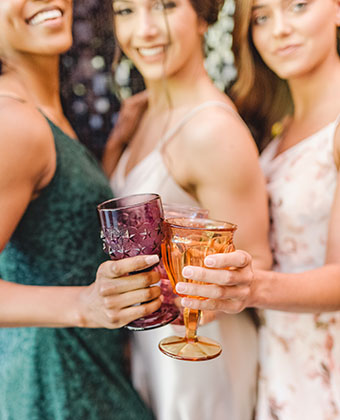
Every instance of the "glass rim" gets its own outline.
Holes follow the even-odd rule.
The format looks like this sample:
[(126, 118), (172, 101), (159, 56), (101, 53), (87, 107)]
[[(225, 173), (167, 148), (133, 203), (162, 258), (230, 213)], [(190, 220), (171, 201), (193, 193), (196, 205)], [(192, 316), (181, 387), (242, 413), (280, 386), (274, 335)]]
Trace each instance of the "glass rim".
[(189, 209), (198, 210), (208, 211), (208, 210), (198, 206), (190, 205), (183, 204), (171, 203), (164, 202), (163, 205), (164, 209), (165, 208), (167, 207), (177, 209), (175, 208), (183, 209), (187, 210), (185, 209), (191, 210)]
[[(237, 225), (233, 223), (226, 221), (219, 220), (210, 218), (196, 218), (190, 219), (178, 217), (173, 217), (171, 218), (166, 218), (163, 223), (171, 227), (179, 229), (186, 230), (207, 231), (217, 232), (226, 231), (233, 232), (237, 230)], [(191, 221), (191, 223), (203, 221), (206, 222), (210, 222), (213, 224), (220, 224), (221, 227), (215, 226), (217, 227), (209, 227), (191, 226), (187, 226), (172, 222), (170, 220), (179, 220), (182, 219), (187, 221)]]
[[(126, 209), (133, 208), (134, 208), (145, 205), (147, 203), (151, 203), (155, 201), (160, 200), (160, 204), (161, 202), (161, 198), (159, 194), (153, 193), (141, 193), (137, 194), (133, 194), (125, 196), (118, 197), (107, 200), (97, 205), (97, 211), (100, 212), (109, 212)], [(132, 204), (126, 205), (122, 205), (118, 207), (114, 208), (101, 208), (104, 206), (112, 202), (116, 202), (123, 199), (133, 198), (134, 197), (150, 197), (146, 198), (142, 201)]]

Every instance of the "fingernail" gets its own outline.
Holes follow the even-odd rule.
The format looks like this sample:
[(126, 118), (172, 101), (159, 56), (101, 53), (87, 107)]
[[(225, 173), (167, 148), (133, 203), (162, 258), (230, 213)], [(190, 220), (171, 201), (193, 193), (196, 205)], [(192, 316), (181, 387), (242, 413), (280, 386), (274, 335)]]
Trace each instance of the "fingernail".
[(205, 258), (204, 262), (207, 267), (213, 267), (215, 266), (215, 262), (213, 258), (206, 257), (208, 258)]
[(181, 305), (184, 307), (188, 307), (188, 309), (191, 305), (191, 303), (189, 299), (183, 298), (181, 300)]
[(186, 291), (186, 287), (185, 284), (181, 283), (178, 283), (176, 286), (176, 290), (178, 293), (182, 293)]
[(158, 255), (154, 254), (156, 255), (152, 255), (146, 256), (145, 260), (147, 264), (151, 265), (156, 263), (159, 262), (159, 258)]
[(184, 267), (182, 271), (182, 275), (187, 278), (191, 278), (193, 275), (193, 271), (192, 269), (188, 267)]

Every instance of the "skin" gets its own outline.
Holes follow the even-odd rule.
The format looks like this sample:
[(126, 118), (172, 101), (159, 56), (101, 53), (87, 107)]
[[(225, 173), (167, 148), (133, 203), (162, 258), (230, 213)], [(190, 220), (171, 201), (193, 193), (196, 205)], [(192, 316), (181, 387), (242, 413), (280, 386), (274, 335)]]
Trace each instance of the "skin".
[(148, 99), (147, 93), (145, 90), (128, 98), (123, 102), (120, 108), (118, 119), (113, 129), (110, 134), (105, 147), (105, 152), (102, 159), (102, 165), (104, 172), (108, 174), (112, 173), (119, 159), (122, 152), (133, 136), (147, 107)]
[[(340, 61), (336, 49), (335, 29), (340, 23), (340, 2), (336, 0), (307, 0), (303, 1), (255, 0), (253, 4), (253, 22), (251, 31), (255, 47), (268, 66), (281, 77), (287, 79), (294, 102), (294, 114), (288, 119), (278, 153), (285, 151), (336, 119), (340, 111)], [(207, 297), (205, 301), (183, 298), (181, 304), (193, 308), (221, 310), (231, 314), (248, 307), (252, 307), (297, 312), (311, 312), (334, 311), (340, 309), (340, 188), (338, 179), (330, 220), (326, 257), (324, 266), (302, 273), (282, 273), (270, 271), (257, 270), (249, 253), (239, 250), (233, 253), (208, 256), (205, 261), (206, 266), (214, 269), (191, 267), (186, 267), (183, 272), (185, 277), (208, 283), (203, 285), (181, 283), (177, 284), (177, 291), (186, 294)], [(334, 141), (334, 161), (338, 170), (340, 165), (340, 132), (338, 128)]]
[[(114, 12), (114, 27), (120, 46), (124, 52), (135, 64), (143, 76), (147, 88), (148, 104), (130, 144), (130, 158), (127, 164), (128, 173), (154, 149), (158, 141), (167, 130), (178, 122), (194, 107), (205, 101), (214, 100), (221, 101), (235, 109), (229, 98), (223, 94), (213, 85), (204, 68), (204, 59), (202, 49), (202, 37), (207, 28), (207, 23), (198, 17), (189, 0), (166, 1), (164, 11), (160, 2), (148, 0), (115, 0), (113, 4)], [(245, 249), (254, 256), (255, 265), (264, 269), (270, 266), (271, 258), (267, 240), (268, 220), (264, 180), (258, 162), (257, 150), (249, 131), (237, 116), (217, 107), (206, 109), (193, 118), (175, 135), (162, 151), (164, 161), (175, 181), (205, 208), (209, 209), (210, 217), (231, 221), (239, 225), (235, 241), (238, 247)]]
[[(38, 110), (40, 109), (67, 134), (75, 139), (75, 134), (63, 113), (59, 97), (59, 55), (71, 47), (72, 0), (1, 0), (0, 5), (0, 56), (3, 63), (3, 73), (0, 77), (0, 95), (8, 95), (19, 98), (26, 102), (20, 102), (7, 97), (0, 97), (0, 252), (4, 249), (30, 202), (38, 196), (51, 180), (56, 168), (56, 154), (52, 134), (46, 121)], [(154, 272), (142, 273), (127, 277), (127, 273), (153, 266), (158, 260), (158, 256), (148, 257), (143, 256), (115, 262), (107, 261), (99, 267), (96, 278), (90, 286), (74, 287), (53, 287), (25, 286), (0, 280), (0, 327), (32, 326), (61, 327), (118, 328), (142, 316), (149, 314), (158, 309), (161, 303), (159, 287), (148, 288), (160, 279)], [(62, 17), (37, 25), (30, 25), (30, 19), (40, 11), (56, 6), (62, 13)], [(149, 302), (135, 307), (130, 306), (141, 302)]]

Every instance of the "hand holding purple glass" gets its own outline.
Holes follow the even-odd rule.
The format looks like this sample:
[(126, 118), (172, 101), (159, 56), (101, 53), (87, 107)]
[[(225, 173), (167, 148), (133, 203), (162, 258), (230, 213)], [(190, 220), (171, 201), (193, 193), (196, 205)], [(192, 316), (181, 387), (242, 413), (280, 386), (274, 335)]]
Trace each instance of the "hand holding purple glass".
[[(141, 255), (161, 254), (161, 243), (163, 238), (162, 229), (162, 225), (164, 217), (162, 205), (160, 197), (156, 194), (139, 194), (113, 199), (106, 201), (97, 206), (100, 221), (102, 230), (101, 235), (103, 242), (103, 250), (109, 255), (112, 260), (116, 260)], [(174, 304), (168, 302), (162, 304), (161, 308), (150, 315), (139, 319), (127, 325), (127, 328), (134, 330), (144, 330), (159, 327), (167, 324), (175, 319), (180, 312)]]

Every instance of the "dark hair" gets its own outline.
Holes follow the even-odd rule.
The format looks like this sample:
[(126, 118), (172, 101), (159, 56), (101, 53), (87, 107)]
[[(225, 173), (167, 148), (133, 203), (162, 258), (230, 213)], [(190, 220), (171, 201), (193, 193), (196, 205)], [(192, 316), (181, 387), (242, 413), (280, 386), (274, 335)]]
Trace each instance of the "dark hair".
[(219, 13), (222, 8), (224, 4), (224, 0), (189, 0), (192, 6), (196, 12), (199, 17), (206, 21), (209, 25), (213, 24), (217, 21)]

